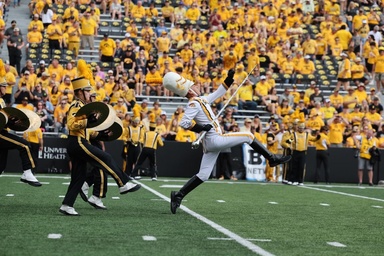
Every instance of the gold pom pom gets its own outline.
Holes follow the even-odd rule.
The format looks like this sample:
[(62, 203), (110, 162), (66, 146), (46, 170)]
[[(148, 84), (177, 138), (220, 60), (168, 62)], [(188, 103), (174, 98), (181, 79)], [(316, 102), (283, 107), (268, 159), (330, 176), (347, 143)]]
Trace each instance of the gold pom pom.
[(95, 82), (93, 78), (92, 72), (90, 66), (89, 68), (85, 60), (81, 59), (79, 59), (77, 64), (78, 76), (79, 77), (83, 77), (89, 81), (92, 86), (95, 86)]

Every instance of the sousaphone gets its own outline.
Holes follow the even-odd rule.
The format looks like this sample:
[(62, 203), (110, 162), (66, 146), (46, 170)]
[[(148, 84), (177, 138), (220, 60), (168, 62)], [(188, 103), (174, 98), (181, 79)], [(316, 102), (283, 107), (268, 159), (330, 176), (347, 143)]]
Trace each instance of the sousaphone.
[(101, 102), (93, 102), (85, 105), (81, 108), (79, 110), (76, 114), (76, 117), (85, 116), (89, 117), (90, 115), (95, 114), (97, 115), (97, 119), (95, 122), (89, 123), (88, 121), (87, 128), (90, 128), (95, 131), (102, 131), (108, 129), (114, 122), (117, 117), (115, 110), (109, 105), (105, 104)]
[(15, 131), (23, 132), (27, 132), (34, 131), (40, 127), (41, 125), (41, 120), (39, 116), (34, 112), (30, 110), (24, 109), (19, 109), (11, 107), (6, 107), (2, 109), (5, 114), (6, 114), (8, 119), (7, 124), (8, 128)]

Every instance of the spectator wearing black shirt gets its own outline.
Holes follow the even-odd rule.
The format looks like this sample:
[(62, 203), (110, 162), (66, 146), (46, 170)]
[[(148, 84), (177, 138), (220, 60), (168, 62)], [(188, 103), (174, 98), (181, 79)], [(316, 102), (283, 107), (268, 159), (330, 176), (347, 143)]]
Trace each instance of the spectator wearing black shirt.
[(375, 106), (376, 110), (377, 113), (381, 115), (383, 114), (383, 107), (381, 103), (380, 102), (379, 98), (376, 95), (374, 98), (373, 96), (373, 100), (371, 104), (371, 105)]
[(259, 60), (260, 64), (260, 68), (264, 68), (265, 70), (265, 71), (270, 68), (271, 61), (270, 58), (266, 53), (266, 49), (264, 48), (260, 48)]
[(314, 93), (310, 95), (310, 108), (313, 108), (314, 107), (316, 102), (320, 102), (320, 103), (324, 102), (324, 96), (322, 92), (320, 91), (319, 87), (315, 87), (314, 89)]
[(128, 50), (124, 52), (122, 59), (121, 57), (122, 63), (122, 64), (125, 70), (131, 70), (129, 69), (135, 70), (136, 64), (136, 59), (134, 53), (133, 54), (132, 49), (128, 49)]
[(33, 100), (34, 97), (30, 90), (29, 91), (26, 83), (22, 83), (20, 88), (15, 92), (14, 96), (15, 100), (15, 104), (21, 104), (23, 99), (27, 97), (29, 100)]

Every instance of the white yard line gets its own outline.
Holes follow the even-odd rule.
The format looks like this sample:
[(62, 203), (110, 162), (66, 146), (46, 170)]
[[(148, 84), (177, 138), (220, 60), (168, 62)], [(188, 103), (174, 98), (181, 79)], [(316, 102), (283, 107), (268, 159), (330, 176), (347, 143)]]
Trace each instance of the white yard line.
[[(253, 252), (259, 255), (266, 256), (273, 256), (273, 254), (250, 242), (246, 239), (240, 236), (225, 228), (203, 216), (197, 213), (182, 205), (181, 204), (180, 209), (181, 209), (192, 216), (205, 223), (220, 232), (232, 239), (234, 240), (241, 245), (247, 248)], [(151, 188), (140, 182), (136, 181), (136, 183), (140, 184), (142, 187), (152, 193), (168, 202), (170, 202), (170, 201), (169, 197), (165, 196), (157, 191)]]
[(347, 246), (341, 243), (337, 242), (327, 242), (327, 244), (335, 247), (347, 247)]
[(358, 198), (371, 200), (375, 201), (384, 202), (384, 199), (375, 198), (371, 197), (364, 196), (352, 194), (347, 193), (343, 192), (335, 191), (324, 189), (312, 187), (304, 186), (298, 186), (301, 188), (314, 190), (319, 191), (331, 193), (347, 196)]

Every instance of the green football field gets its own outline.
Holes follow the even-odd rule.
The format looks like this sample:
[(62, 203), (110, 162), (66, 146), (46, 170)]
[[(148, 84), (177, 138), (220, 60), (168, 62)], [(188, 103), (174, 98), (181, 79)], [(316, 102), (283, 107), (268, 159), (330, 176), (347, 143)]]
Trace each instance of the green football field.
[(382, 187), (374, 187), (339, 184), (329, 186), (308, 184), (301, 187), (240, 181), (233, 182), (212, 180), (203, 184), (186, 197), (176, 215), (171, 214), (169, 204), (169, 194), (183, 185), (187, 179), (161, 178), (156, 182), (144, 179), (140, 181), (142, 187), (138, 192), (119, 195), (117, 187), (111, 179), (107, 197), (103, 201), (109, 210), (96, 210), (78, 197), (74, 208), (82, 215), (75, 217), (61, 215), (58, 210), (69, 183), (69, 176), (47, 175), (37, 175), (39, 181), (43, 182), (43, 186), (38, 188), (19, 182), (20, 175), (1, 175), (0, 183), (0, 255), (189, 255), (384, 255), (382, 224), (384, 217), (384, 191)]

